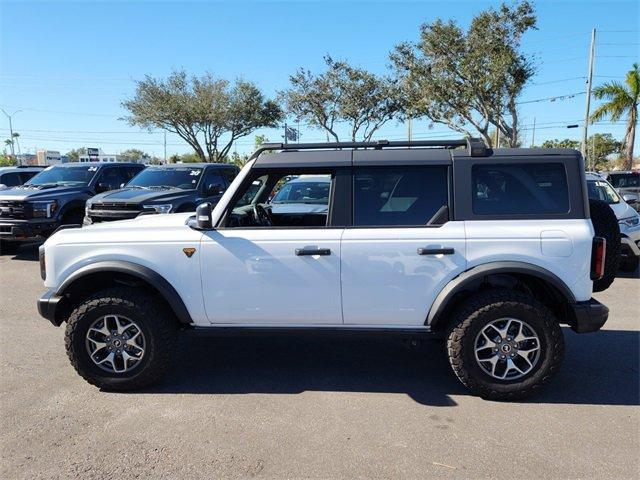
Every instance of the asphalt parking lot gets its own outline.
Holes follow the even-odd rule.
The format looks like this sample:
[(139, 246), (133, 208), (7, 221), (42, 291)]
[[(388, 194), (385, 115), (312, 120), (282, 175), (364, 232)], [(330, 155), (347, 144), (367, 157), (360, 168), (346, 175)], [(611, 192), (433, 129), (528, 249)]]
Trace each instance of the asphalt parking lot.
[(637, 273), (617, 279), (611, 289), (595, 296), (612, 310), (604, 331), (580, 336), (566, 329), (567, 356), (560, 374), (543, 394), (522, 403), (489, 402), (470, 396), (454, 377), (437, 343), (430, 342), (419, 349), (409, 349), (396, 340), (328, 339), (192, 339), (181, 343), (176, 367), (165, 383), (147, 392), (120, 394), (102, 392), (87, 384), (72, 369), (63, 350), (63, 328), (55, 328), (37, 314), (35, 303), (43, 289), (34, 247), (23, 247), (16, 256), (0, 256), (0, 479), (209, 478), (637, 478), (640, 474), (640, 334), (640, 280)]

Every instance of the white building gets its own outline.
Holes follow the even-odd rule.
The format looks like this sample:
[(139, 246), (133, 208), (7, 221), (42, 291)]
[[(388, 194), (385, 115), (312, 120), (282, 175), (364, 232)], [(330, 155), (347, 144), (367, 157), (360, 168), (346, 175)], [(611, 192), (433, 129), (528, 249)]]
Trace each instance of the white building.
[(105, 154), (102, 149), (96, 148), (87, 148), (87, 153), (79, 156), (79, 162), (116, 162), (118, 157), (114, 154)]
[(52, 165), (62, 163), (63, 159), (59, 151), (54, 151), (41, 149), (36, 151), (37, 165)]

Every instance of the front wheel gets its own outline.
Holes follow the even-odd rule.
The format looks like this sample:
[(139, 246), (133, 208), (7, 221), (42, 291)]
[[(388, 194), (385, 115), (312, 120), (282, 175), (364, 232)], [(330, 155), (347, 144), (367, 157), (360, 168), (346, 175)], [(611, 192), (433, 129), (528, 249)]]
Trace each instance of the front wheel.
[(103, 389), (123, 391), (139, 389), (159, 381), (168, 372), (176, 345), (177, 324), (160, 306), (156, 298), (144, 292), (133, 292), (127, 289), (117, 287), (101, 291), (86, 299), (71, 312), (67, 322), (65, 341), (68, 356), (76, 371), (89, 383)]
[(469, 299), (458, 312), (447, 337), (447, 350), (450, 363), (458, 379), (475, 394), (487, 399), (498, 400), (512, 400), (525, 397), (537, 391), (552, 378), (559, 368), (564, 354), (564, 345), (562, 332), (557, 321), (549, 309), (530, 296), (519, 292), (506, 290), (483, 293)]

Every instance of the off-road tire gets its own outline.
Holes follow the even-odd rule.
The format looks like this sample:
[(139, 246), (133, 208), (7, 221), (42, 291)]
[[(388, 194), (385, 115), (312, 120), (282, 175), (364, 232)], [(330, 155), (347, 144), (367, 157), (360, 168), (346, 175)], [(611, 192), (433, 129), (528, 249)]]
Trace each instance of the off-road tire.
[[(537, 392), (552, 379), (561, 365), (564, 355), (564, 342), (563, 335), (557, 320), (549, 309), (529, 295), (511, 290), (492, 290), (472, 296), (457, 310), (447, 336), (447, 350), (449, 361), (456, 376), (472, 393), (486, 399), (503, 401), (524, 398)], [(540, 340), (540, 355), (537, 362), (529, 373), (521, 378), (510, 380), (499, 380), (486, 373), (476, 360), (474, 350), (476, 337), (487, 324), (501, 318), (515, 318), (525, 322), (534, 330)]]
[(634, 256), (625, 258), (620, 261), (619, 270), (627, 272), (633, 272), (637, 270), (640, 263), (640, 257)]
[(614, 281), (619, 268), (621, 244), (621, 237), (617, 218), (614, 212), (606, 202), (593, 199), (589, 201), (591, 220), (595, 231), (595, 235), (606, 239), (606, 246), (605, 267), (604, 274), (602, 278), (593, 282), (593, 291), (598, 292), (606, 290)]
[(14, 254), (18, 251), (20, 243), (16, 241), (11, 241), (0, 239), (0, 255), (5, 255)]
[[(77, 373), (89, 383), (104, 390), (123, 391), (140, 389), (157, 382), (165, 375), (170, 368), (176, 347), (178, 329), (176, 320), (165, 312), (157, 298), (143, 291), (134, 291), (120, 287), (114, 287), (95, 293), (74, 308), (68, 317), (65, 335), (65, 343), (67, 354)], [(140, 327), (144, 335), (146, 344), (144, 356), (136, 368), (124, 373), (113, 373), (102, 370), (90, 358), (85, 343), (87, 331), (94, 321), (107, 314), (123, 315), (135, 321)]]

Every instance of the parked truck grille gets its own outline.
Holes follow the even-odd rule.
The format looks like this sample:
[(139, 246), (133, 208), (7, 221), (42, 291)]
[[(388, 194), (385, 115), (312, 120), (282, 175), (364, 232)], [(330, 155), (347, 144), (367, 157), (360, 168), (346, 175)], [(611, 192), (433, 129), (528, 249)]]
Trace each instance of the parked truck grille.
[(31, 210), (30, 205), (24, 202), (8, 201), (0, 201), (0, 219), (24, 219), (31, 218)]

